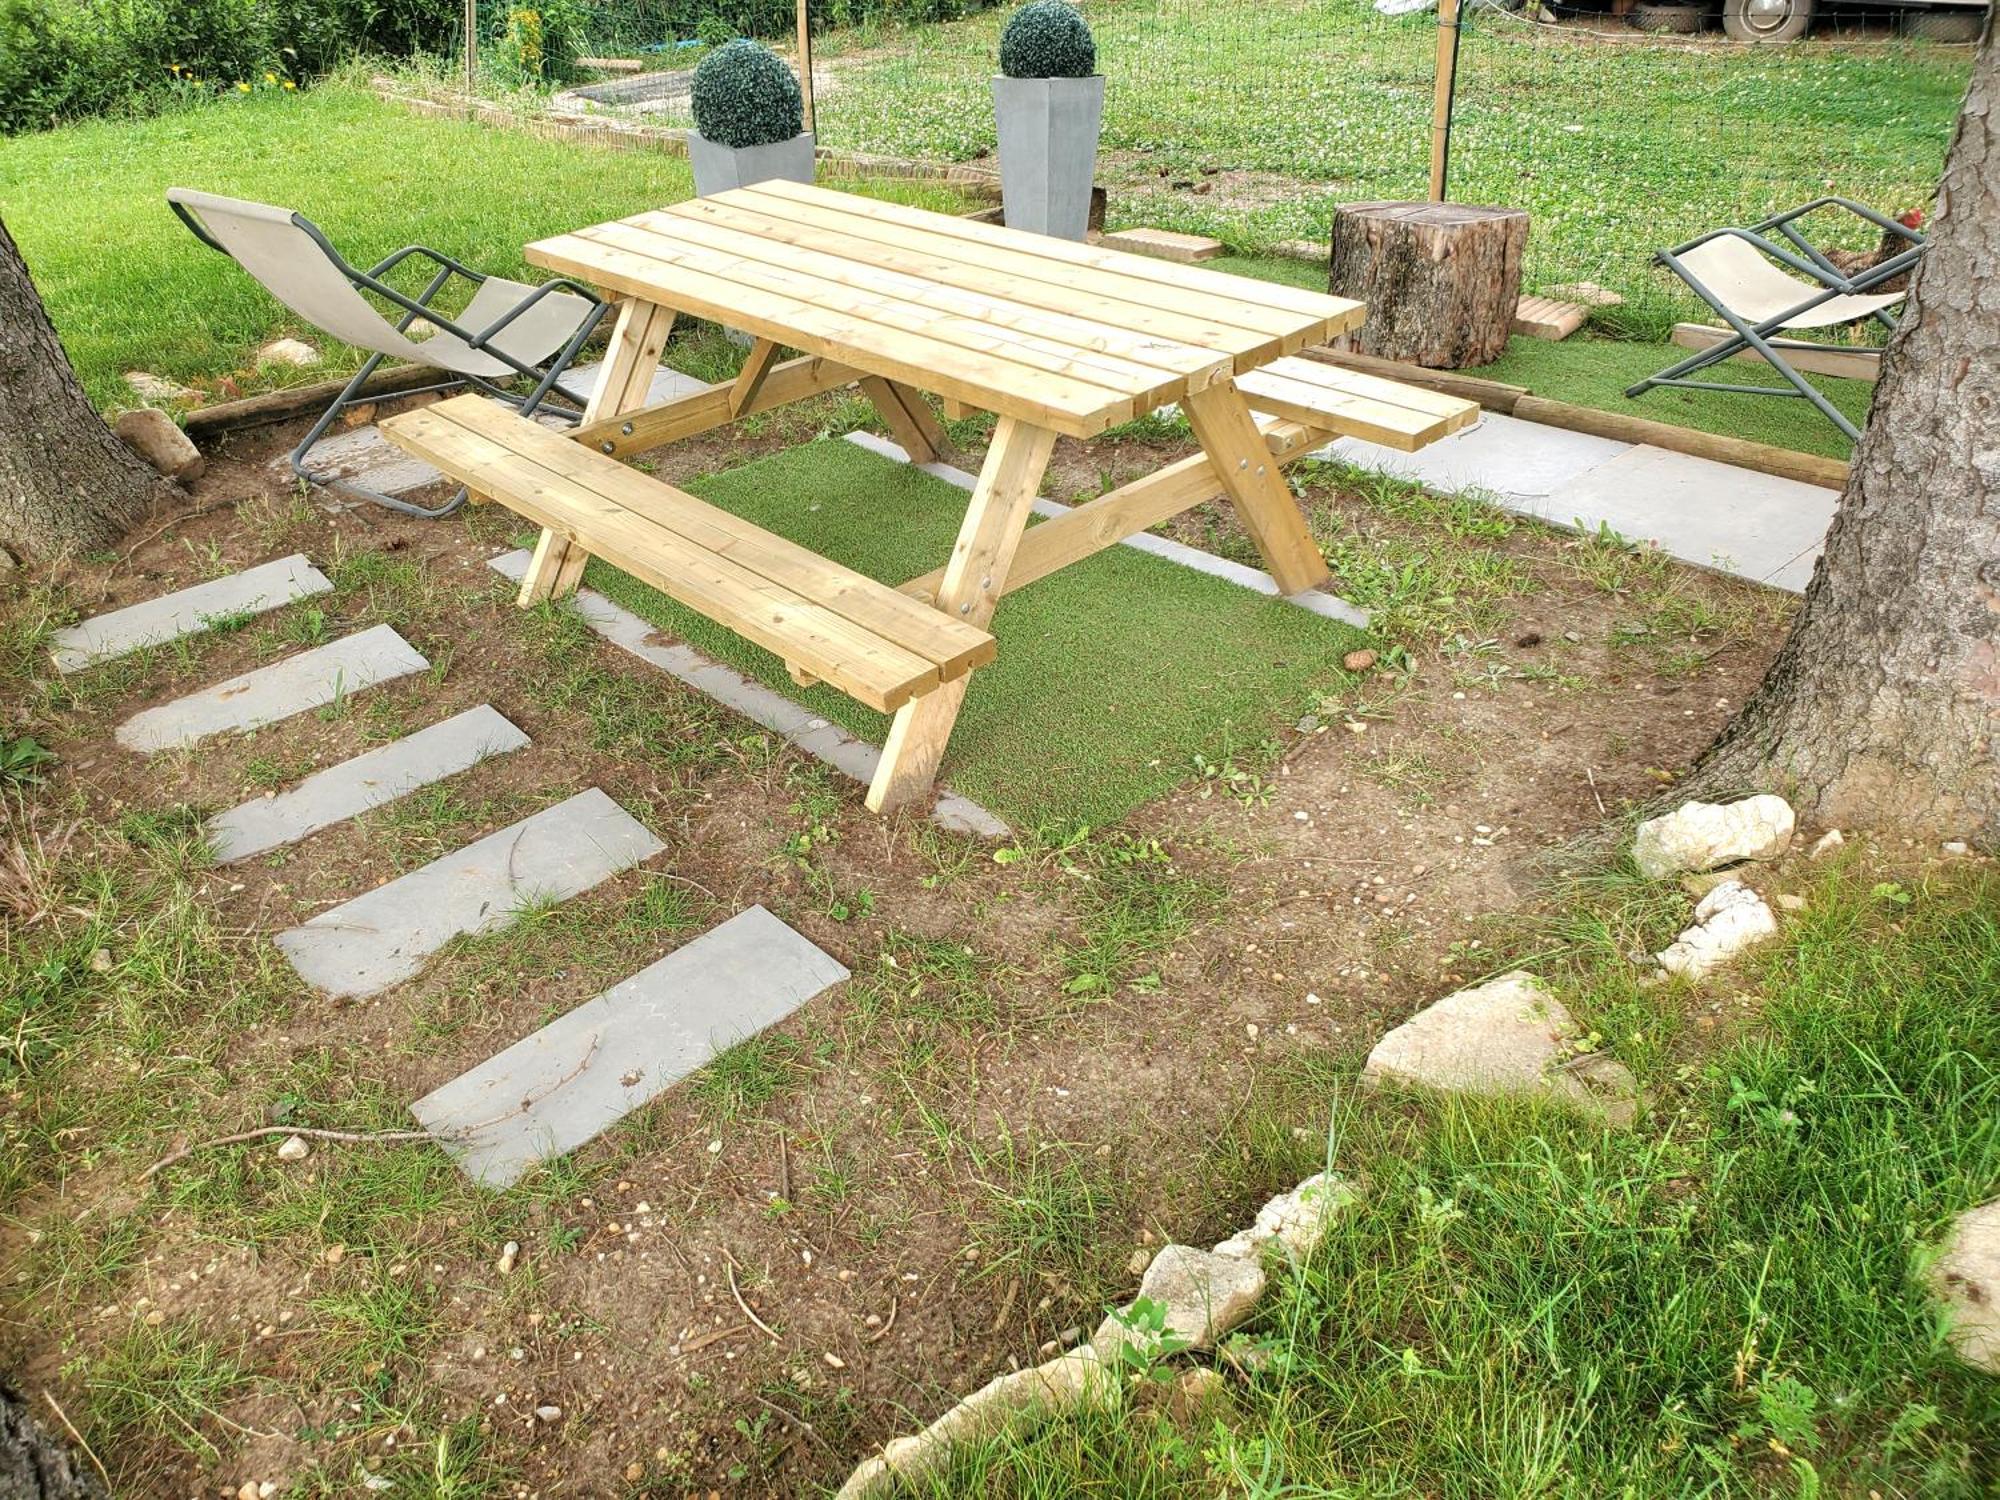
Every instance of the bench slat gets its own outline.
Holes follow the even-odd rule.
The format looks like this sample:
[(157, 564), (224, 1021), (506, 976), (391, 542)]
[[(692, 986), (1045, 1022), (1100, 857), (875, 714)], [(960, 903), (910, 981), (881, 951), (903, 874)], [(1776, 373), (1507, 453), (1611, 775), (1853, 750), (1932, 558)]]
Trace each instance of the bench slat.
[[(878, 710), (889, 712), (940, 684), (941, 666), (898, 638), (855, 621), (854, 612), (897, 624), (898, 630), (943, 651), (945, 636), (960, 671), (994, 655), (991, 637), (711, 507), (472, 395), (392, 417), (381, 426), (388, 438), (473, 488), (559, 534)], [(718, 545), (712, 548), (624, 501), (629, 497), (672, 512), (690, 531), (702, 522)], [(808, 588), (794, 587), (761, 571), (767, 563)], [(814, 564), (802, 569), (788, 549)]]
[(676, 488), (578, 445), (562, 433), (522, 420), (506, 408), (479, 398), (457, 398), (447, 403), (457, 424), (485, 435), (706, 550), (720, 554), (935, 664), (945, 681), (994, 659), (996, 648), (991, 634), (917, 603), (885, 585)]
[(1237, 387), (1251, 409), (1406, 451), (1413, 451), (1473, 423), (1480, 408), (1473, 402), (1312, 360), (1287, 357), (1237, 378)]

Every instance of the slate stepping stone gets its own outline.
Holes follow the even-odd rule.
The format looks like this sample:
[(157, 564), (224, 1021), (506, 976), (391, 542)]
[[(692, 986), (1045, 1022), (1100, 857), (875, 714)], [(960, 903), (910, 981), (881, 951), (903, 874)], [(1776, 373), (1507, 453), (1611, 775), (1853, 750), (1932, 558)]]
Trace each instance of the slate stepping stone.
[(116, 730), (118, 743), (143, 754), (184, 747), (220, 733), (247, 731), (328, 703), (380, 683), (428, 669), (428, 660), (390, 626), (384, 624), (277, 662), (183, 698), (137, 713)]
[(331, 590), (332, 584), (300, 553), (101, 615), (55, 632), (51, 638), (53, 663), (59, 672), (70, 673), (150, 645), (163, 644), (207, 629), (214, 620), (267, 611)]
[(504, 1189), (541, 1160), (573, 1151), (731, 1046), (780, 1021), (823, 990), (848, 978), (847, 968), (761, 906), (751, 907), (419, 1100), (411, 1112), (474, 1181)]
[(524, 906), (540, 900), (569, 898), (661, 851), (666, 846), (600, 789), (591, 788), (278, 935), (275, 941), (303, 979), (331, 998), (356, 998), (378, 993), (416, 974), (428, 957), (456, 935), (487, 932), (507, 925)]
[(305, 838), (311, 834), (465, 770), (489, 757), (529, 745), (529, 737), (489, 705), (482, 705), (320, 772), (280, 795), (256, 798), (208, 820), (208, 834), (218, 862), (231, 863)]

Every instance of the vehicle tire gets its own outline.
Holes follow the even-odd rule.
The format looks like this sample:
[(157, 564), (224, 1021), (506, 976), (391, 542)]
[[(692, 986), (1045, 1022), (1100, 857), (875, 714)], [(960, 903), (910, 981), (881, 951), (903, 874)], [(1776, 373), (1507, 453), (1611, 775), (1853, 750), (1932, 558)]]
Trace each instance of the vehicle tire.
[(1703, 30), (1707, 13), (1703, 6), (1692, 4), (1638, 3), (1630, 13), (1629, 20), (1633, 28), (1645, 32), (1661, 34), (1694, 34)]
[(1786, 43), (1802, 37), (1809, 28), (1815, 7), (1814, 0), (1724, 0), (1722, 15), (1723, 30), (1732, 40), (1748, 43)]
[(1986, 14), (1981, 8), (1967, 7), (1908, 9), (1902, 12), (1900, 29), (1906, 35), (1936, 42), (1975, 43), (1980, 40), (1986, 21)]

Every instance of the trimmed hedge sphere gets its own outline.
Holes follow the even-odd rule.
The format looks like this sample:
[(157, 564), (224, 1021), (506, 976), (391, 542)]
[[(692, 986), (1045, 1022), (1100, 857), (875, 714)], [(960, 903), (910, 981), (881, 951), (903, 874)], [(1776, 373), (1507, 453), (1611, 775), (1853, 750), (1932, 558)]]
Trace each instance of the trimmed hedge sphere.
[(1017, 79), (1090, 77), (1096, 73), (1096, 49), (1089, 28), (1078, 11), (1064, 0), (1034, 0), (1014, 13), (1004, 29), (999, 52), (1002, 74)]
[(803, 104), (799, 83), (785, 63), (767, 47), (748, 39), (736, 39), (712, 51), (696, 67), (691, 89), (692, 109), (698, 131), (705, 139), (734, 149), (773, 144), (793, 138), (803, 131)]

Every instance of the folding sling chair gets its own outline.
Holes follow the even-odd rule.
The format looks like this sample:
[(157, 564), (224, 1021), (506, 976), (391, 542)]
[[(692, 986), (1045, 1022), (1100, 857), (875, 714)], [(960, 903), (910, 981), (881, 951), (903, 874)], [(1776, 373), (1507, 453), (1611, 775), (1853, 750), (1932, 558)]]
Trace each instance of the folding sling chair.
[[(1746, 228), (1722, 228), (1656, 254), (1655, 260), (1675, 273), (1728, 324), (1731, 335), (1627, 389), (1629, 399), (1657, 386), (1801, 397), (1810, 402), (1852, 440), (1860, 433), (1831, 402), (1784, 359), (1783, 351), (1825, 349), (1825, 344), (1778, 336), (1781, 330), (1800, 331), (1839, 326), (1870, 318), (1891, 329), (1896, 323), (1887, 310), (1904, 299), (1905, 291), (1875, 292), (1871, 289), (1908, 274), (1927, 245), (1925, 237), (1911, 228), (1843, 198), (1824, 197)], [(1829, 205), (1850, 211), (1884, 230), (1884, 248), (1908, 242), (1851, 277), (1843, 273), (1796, 228), (1798, 219)], [(1747, 350), (1754, 351), (1788, 382), (1782, 387), (1693, 380), (1685, 377)], [(1784, 268), (1810, 280), (1803, 282)]]
[[(231, 257), (283, 304), (315, 327), (371, 355), (289, 456), (292, 470), (310, 482), (426, 519), (448, 515), (466, 500), (463, 488), (444, 506), (428, 509), (310, 469), (306, 458), (386, 357), (442, 371), (451, 379), (396, 392), (398, 397), (471, 386), (533, 415), (551, 395), (559, 395), (578, 409), (550, 411), (574, 422), (585, 400), (559, 381), (607, 310), (607, 304), (577, 283), (560, 278), (535, 287), (475, 272), (447, 255), (420, 245), (406, 246), (364, 271), (346, 263), (319, 228), (294, 210), (173, 187), (166, 196), (173, 211), (203, 243)], [(411, 296), (385, 282), (388, 274), (412, 256), (436, 264), (436, 271), (419, 294)], [(476, 290), (456, 320), (433, 309), (433, 302), (454, 276), (472, 282)], [(361, 294), (366, 290), (402, 311), (394, 324)], [(497, 385), (520, 377), (534, 383), (526, 396), (508, 394)], [(436, 330), (419, 341), (406, 336), (419, 317)]]

